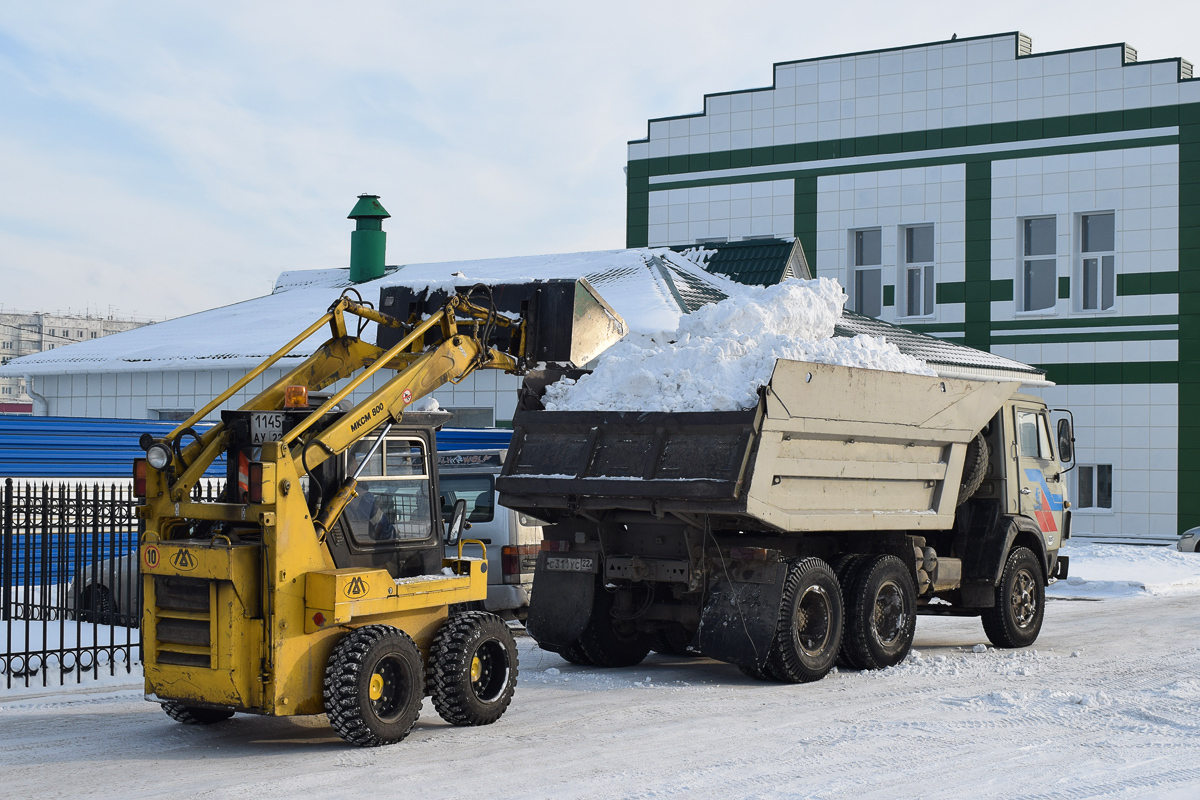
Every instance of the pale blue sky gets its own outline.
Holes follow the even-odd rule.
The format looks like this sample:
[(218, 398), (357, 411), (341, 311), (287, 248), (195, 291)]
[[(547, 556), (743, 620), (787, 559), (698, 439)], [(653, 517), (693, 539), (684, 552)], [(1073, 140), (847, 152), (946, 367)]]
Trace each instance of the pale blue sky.
[(648, 118), (701, 111), (703, 93), (770, 85), (772, 62), (1017, 30), (1032, 36), (1035, 52), (1127, 41), (1143, 60), (1181, 56), (1200, 62), (1199, 11), (1187, 2), (967, 3), (644, 2), (595, 3), (335, 3), (127, 2), (6, 3), (0, 10), (0, 304), (6, 310), (109, 309), (161, 319), (267, 293), (280, 270), (345, 266), (352, 223), (344, 219), (359, 192), (379, 193), (389, 212), (389, 264), (623, 247), (626, 140), (644, 137)]

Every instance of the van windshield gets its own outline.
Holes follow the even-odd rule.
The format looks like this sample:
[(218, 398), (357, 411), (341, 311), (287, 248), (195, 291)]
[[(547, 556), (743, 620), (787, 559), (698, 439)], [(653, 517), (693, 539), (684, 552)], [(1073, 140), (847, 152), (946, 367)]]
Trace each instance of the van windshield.
[(450, 522), (455, 502), (460, 499), (465, 500), (467, 505), (467, 521), (474, 523), (491, 521), (494, 517), (494, 475), (447, 475), (443, 473), (439, 480), (440, 501), (443, 518), (446, 522)]

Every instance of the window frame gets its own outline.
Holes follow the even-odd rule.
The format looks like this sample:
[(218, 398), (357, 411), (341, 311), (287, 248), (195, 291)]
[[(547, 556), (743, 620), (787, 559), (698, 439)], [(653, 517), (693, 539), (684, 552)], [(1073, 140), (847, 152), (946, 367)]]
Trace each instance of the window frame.
[[(1081, 212), (1075, 215), (1074, 228), (1073, 267), (1072, 310), (1081, 314), (1095, 315), (1117, 313), (1116, 292), (1117, 258), (1117, 214), (1115, 209), (1106, 209)], [(1112, 216), (1112, 248), (1108, 250), (1085, 250), (1085, 219), (1094, 216)], [(1096, 308), (1089, 308), (1086, 304), (1087, 298), (1085, 293), (1086, 261), (1092, 257), (1096, 258), (1098, 275), (1097, 298)], [(1104, 258), (1111, 258), (1108, 287), (1105, 286)], [(1102, 308), (1104, 293), (1107, 287), (1111, 292), (1111, 305)]]
[[(1058, 244), (1059, 222), (1057, 214), (1037, 214), (1017, 218), (1016, 274), (1014, 284), (1014, 295), (1015, 313), (1020, 315), (1041, 316), (1051, 316), (1058, 314), (1058, 283), (1059, 279), (1058, 268), (1059, 249)], [(1028, 308), (1029, 281), (1026, 274), (1027, 268), (1031, 262), (1047, 262), (1053, 262), (1052, 303), (1048, 306), (1037, 308)], [(1054, 224), (1054, 247), (1052, 253), (1026, 254), (1027, 244), (1029, 240), (1028, 223), (1037, 220), (1052, 220)]]
[[(1073, 512), (1091, 515), (1110, 515), (1116, 513), (1115, 504), (1115, 470), (1112, 464), (1089, 463), (1077, 465), (1075, 470), (1076, 476), (1072, 488), (1074, 496)], [(1103, 466), (1109, 470), (1109, 506), (1105, 507), (1098, 504), (1100, 499), (1100, 470)], [(1085, 471), (1090, 475), (1090, 484), (1091, 504), (1086, 506), (1082, 505), (1081, 490)]]
[[(359, 499), (366, 494), (374, 494), (370, 489), (371, 483), (425, 482), (426, 507), (430, 510), (430, 530), (425, 536), (419, 537), (398, 536), (390, 540), (370, 541), (353, 528), (354, 520), (350, 520), (349, 507), (343, 514), (342, 522), (353, 551), (385, 553), (429, 545), (432, 540), (440, 534), (440, 514), (433, 511), (437, 506), (435, 492), (437, 488), (435, 476), (436, 466), (431, 464), (431, 448), (425, 440), (417, 436), (400, 434), (386, 437), (382, 447), (372, 456), (372, 461), (378, 460), (381, 474), (368, 474), (370, 468), (357, 478), (360, 485)], [(389, 445), (416, 446), (423, 465), (420, 474), (388, 474)], [(346, 450), (341, 456), (343, 474), (350, 477), (359, 465), (352, 460), (356, 450), (368, 450), (374, 442), (374, 437), (367, 437)]]
[[(883, 230), (881, 226), (860, 227), (848, 230), (848, 265), (849, 275), (848, 286), (852, 308), (855, 312), (878, 319), (883, 316), (883, 280), (882, 276), (883, 264)], [(869, 314), (863, 307), (862, 297), (865, 291), (860, 288), (859, 277), (860, 273), (868, 273), (874, 271), (877, 275), (877, 297), (873, 298), (878, 309), (878, 314)], [(878, 235), (878, 261), (874, 263), (858, 263), (865, 257), (859, 248), (860, 237), (865, 233), (874, 233)]]
[[(897, 317), (908, 319), (931, 318), (935, 316), (936, 306), (936, 291), (937, 235), (936, 224), (931, 222), (922, 222), (903, 225), (899, 226), (897, 254), (897, 284), (904, 301), (903, 311), (897, 303)], [(930, 247), (929, 260), (910, 261), (910, 231), (926, 229), (932, 230)], [(911, 272), (918, 272), (920, 308), (920, 313), (912, 313)]]

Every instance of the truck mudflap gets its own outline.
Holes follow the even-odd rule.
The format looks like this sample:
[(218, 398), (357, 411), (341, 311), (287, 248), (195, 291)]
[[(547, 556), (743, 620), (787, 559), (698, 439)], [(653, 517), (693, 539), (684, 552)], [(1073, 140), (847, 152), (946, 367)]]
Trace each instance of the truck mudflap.
[(590, 572), (556, 571), (547, 568), (548, 553), (542, 551), (538, 556), (526, 625), (527, 633), (544, 649), (558, 652), (574, 643), (581, 634), (591, 615), (596, 585), (596, 575)]
[(694, 638), (694, 646), (705, 656), (741, 666), (764, 667), (777, 628), (787, 567), (783, 561), (763, 568), (755, 582), (730, 581), (726, 575), (714, 576), (709, 585), (709, 593), (701, 614), (700, 624)]
[(970, 537), (963, 561), (963, 575), (961, 593), (963, 605), (968, 607), (983, 608), (992, 607), (994, 603), (994, 587), (999, 584), (1009, 551), (1020, 535), (1025, 534), (1024, 538), (1041, 562), (1044, 574), (1051, 576), (1051, 565), (1047, 563), (1047, 555), (1042, 534), (1035, 522), (1024, 517), (1004, 515), (993, 509), (990, 516), (982, 518)]

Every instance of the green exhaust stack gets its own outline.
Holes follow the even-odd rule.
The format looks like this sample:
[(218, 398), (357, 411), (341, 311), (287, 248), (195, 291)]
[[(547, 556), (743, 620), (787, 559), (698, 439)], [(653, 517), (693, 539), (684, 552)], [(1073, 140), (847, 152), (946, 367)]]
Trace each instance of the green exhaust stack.
[(350, 278), (352, 282), (357, 283), (383, 277), (385, 270), (386, 233), (382, 230), (382, 221), (391, 216), (380, 203), (377, 195), (362, 194), (347, 218), (356, 220), (356, 228), (351, 234)]

